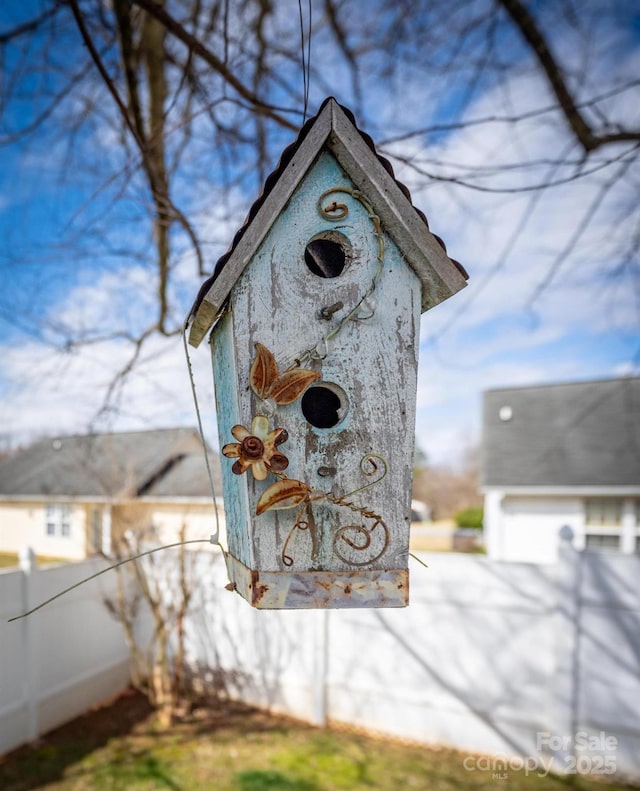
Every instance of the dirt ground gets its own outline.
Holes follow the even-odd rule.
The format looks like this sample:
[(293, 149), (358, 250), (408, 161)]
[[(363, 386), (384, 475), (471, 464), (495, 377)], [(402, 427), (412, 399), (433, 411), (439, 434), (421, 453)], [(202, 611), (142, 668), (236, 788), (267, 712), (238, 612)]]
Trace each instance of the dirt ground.
[[(41, 787), (60, 778), (65, 768), (120, 737), (148, 737), (156, 728), (153, 709), (143, 695), (132, 689), (92, 709), (85, 714), (39, 738), (35, 743), (23, 746), (5, 755), (0, 755), (0, 791), (24, 791)], [(257, 733), (276, 729), (289, 719), (275, 717), (241, 703), (217, 699), (215, 704), (196, 709), (171, 728), (172, 732), (187, 737), (195, 733), (214, 733), (222, 730), (247, 729)]]
[[(450, 748), (420, 745), (335, 725), (325, 730), (282, 716), (275, 716), (236, 702), (220, 700), (192, 711), (169, 730), (160, 730), (151, 708), (141, 694), (131, 691), (44, 736), (35, 744), (19, 748), (0, 759), (0, 791), (163, 791), (338, 791), (396, 791), (400, 789), (451, 791), (492, 791), (497, 787), (491, 770), (468, 772), (463, 761), (470, 756)], [(543, 777), (521, 771), (509, 773), (509, 781), (500, 785), (513, 791), (561, 791), (569, 785), (576, 791), (616, 791), (639, 787), (621, 784), (604, 785), (594, 779)]]

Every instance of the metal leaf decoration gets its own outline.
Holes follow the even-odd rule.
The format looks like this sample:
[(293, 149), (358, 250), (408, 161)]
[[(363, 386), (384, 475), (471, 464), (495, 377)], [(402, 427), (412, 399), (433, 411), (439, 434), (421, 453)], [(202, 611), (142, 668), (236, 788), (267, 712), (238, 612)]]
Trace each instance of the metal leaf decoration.
[(320, 374), (316, 372), (306, 369), (293, 369), (278, 376), (273, 383), (268, 394), (280, 405), (286, 405), (291, 403), (301, 396), (304, 391), (310, 383), (320, 378)]
[(306, 484), (300, 481), (286, 478), (273, 484), (266, 489), (258, 501), (256, 509), (257, 516), (268, 510), (274, 509), (275, 510), (293, 508), (301, 504), (309, 496), (310, 490)]
[(279, 374), (278, 367), (273, 353), (261, 343), (255, 343), (256, 355), (251, 367), (249, 379), (252, 390), (262, 401), (270, 397), (279, 405), (287, 405), (299, 398), (310, 383), (320, 378), (320, 374), (309, 369), (295, 368)]
[(256, 355), (250, 370), (250, 385), (254, 393), (261, 399), (266, 399), (269, 395), (270, 388), (278, 375), (278, 367), (274, 355), (263, 344), (255, 343)]

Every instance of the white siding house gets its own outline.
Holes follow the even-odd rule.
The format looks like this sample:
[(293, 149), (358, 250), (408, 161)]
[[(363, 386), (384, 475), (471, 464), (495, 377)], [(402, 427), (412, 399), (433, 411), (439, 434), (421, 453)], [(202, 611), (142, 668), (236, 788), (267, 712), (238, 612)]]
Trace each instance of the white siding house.
[[(186, 538), (208, 538), (214, 528), (212, 498), (199, 436), (192, 428), (46, 438), (15, 452), (0, 462), (0, 552), (18, 553), (23, 547), (30, 547), (37, 555), (76, 560), (98, 553), (110, 554), (113, 538), (129, 530), (143, 530), (160, 544), (175, 541), (184, 529)], [(209, 456), (219, 492), (219, 462), (217, 456)]]
[(500, 560), (546, 563), (557, 563), (560, 527), (572, 527), (576, 549), (640, 555), (640, 377), (618, 379), (487, 391), (484, 398), (482, 482), (485, 499), (484, 536), (489, 557)]

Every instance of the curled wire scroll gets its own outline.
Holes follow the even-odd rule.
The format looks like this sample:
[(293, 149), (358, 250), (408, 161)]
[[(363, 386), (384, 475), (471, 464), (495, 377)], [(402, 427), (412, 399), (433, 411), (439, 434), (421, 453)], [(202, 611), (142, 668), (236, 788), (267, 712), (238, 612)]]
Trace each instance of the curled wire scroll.
[[(377, 515), (371, 515), (376, 518), (371, 528), (358, 524), (345, 525), (336, 532), (333, 543), (333, 550), (340, 560), (348, 565), (358, 567), (366, 566), (378, 560), (386, 551), (389, 545), (390, 534), (388, 528), (382, 519), (378, 518)], [(379, 526), (382, 531), (382, 538), (377, 552), (363, 560), (355, 560), (343, 553), (341, 543), (345, 543), (353, 550), (360, 552), (367, 550), (371, 546), (373, 533)], [(358, 544), (357, 537), (363, 538), (363, 542)]]
[[(365, 209), (374, 227), (374, 235), (377, 240), (377, 266), (370, 285), (368, 289), (355, 305), (333, 329), (325, 335), (315, 347), (305, 350), (295, 361), (292, 367), (302, 366), (312, 359), (323, 359), (318, 350), (324, 343), (324, 348), (328, 350), (328, 342), (333, 338), (351, 321), (362, 321), (372, 318), (375, 313), (375, 307), (370, 299), (374, 293), (383, 270), (385, 246), (380, 217), (375, 213), (372, 203), (359, 191), (353, 188), (340, 186), (330, 188), (321, 194), (318, 200), (318, 209), (322, 217), (331, 221), (335, 221), (345, 218), (349, 211), (349, 207), (344, 203), (334, 201), (327, 204), (327, 197), (337, 193), (346, 194), (360, 202)], [(363, 315), (361, 310), (364, 306), (369, 311)]]
[[(371, 526), (360, 524), (350, 524), (338, 529), (334, 536), (333, 543), (334, 552), (340, 560), (349, 565), (358, 567), (368, 565), (378, 560), (388, 549), (390, 537), (388, 527), (380, 515), (366, 507), (356, 505), (349, 498), (361, 493), (382, 481), (388, 473), (388, 463), (381, 455), (374, 453), (368, 453), (361, 459), (360, 468), (365, 476), (378, 476), (365, 485), (341, 497), (336, 497), (330, 494), (326, 496), (333, 504), (348, 508), (352, 511), (358, 513), (367, 520), (373, 520)], [(360, 561), (345, 553), (343, 546), (345, 544), (353, 551), (358, 553), (367, 551), (372, 545), (373, 535), (376, 530), (381, 537), (376, 543), (375, 553)]]
[(360, 460), (360, 468), (363, 474), (368, 477), (375, 475), (382, 466), (382, 471), (381, 475), (364, 486), (350, 492), (342, 496), (342, 500), (349, 498), (366, 490), (380, 482), (388, 475), (388, 464), (385, 458), (379, 454), (375, 453), (368, 453)]
[[(382, 481), (388, 473), (388, 463), (379, 453), (369, 453), (362, 457), (359, 467), (366, 477), (376, 476), (374, 480), (342, 496), (337, 496), (331, 493), (312, 491), (298, 512), (295, 522), (285, 540), (281, 554), (282, 563), (289, 568), (294, 565), (294, 558), (289, 552), (289, 547), (296, 531), (309, 531), (310, 523), (302, 517), (312, 501), (316, 502), (327, 501), (334, 505), (346, 508), (366, 519), (372, 521), (371, 525), (353, 523), (339, 528), (333, 537), (333, 551), (342, 562), (355, 567), (366, 566), (378, 560), (388, 549), (390, 538), (389, 529), (380, 515), (365, 506), (356, 505), (350, 498), (365, 491)], [(374, 554), (362, 560), (354, 559), (343, 545), (358, 553), (367, 551), (372, 546), (375, 531), (375, 538), (380, 537), (375, 543)]]
[(309, 522), (300, 518), (303, 513), (300, 513), (288, 535), (282, 548), (281, 557), (282, 561), (285, 566), (290, 567), (294, 565), (294, 558), (289, 554), (287, 550), (295, 532), (299, 530), (302, 531), (309, 531)]

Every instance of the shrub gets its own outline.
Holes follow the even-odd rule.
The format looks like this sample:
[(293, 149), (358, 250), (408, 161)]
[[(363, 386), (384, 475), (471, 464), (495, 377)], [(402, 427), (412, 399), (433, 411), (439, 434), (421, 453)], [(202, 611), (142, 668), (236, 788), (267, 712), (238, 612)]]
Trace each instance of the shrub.
[(482, 529), (483, 523), (483, 508), (469, 508), (459, 512), (455, 516), (455, 521), (458, 527)]

